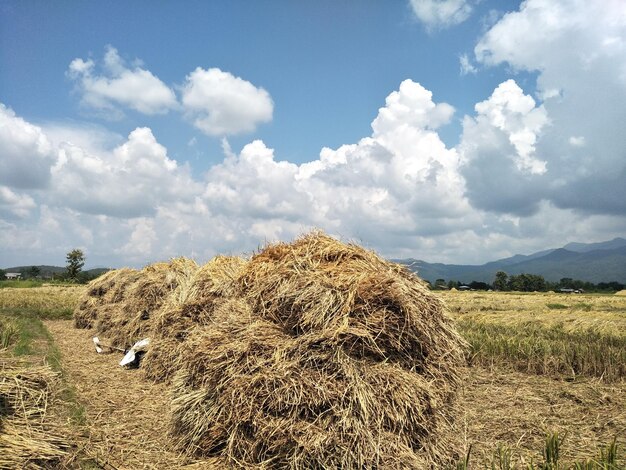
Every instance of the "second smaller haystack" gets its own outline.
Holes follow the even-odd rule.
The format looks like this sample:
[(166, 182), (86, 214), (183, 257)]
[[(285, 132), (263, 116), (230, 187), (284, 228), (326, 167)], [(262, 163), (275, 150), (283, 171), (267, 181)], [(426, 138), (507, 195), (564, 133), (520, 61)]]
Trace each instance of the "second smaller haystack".
[(185, 278), (172, 293), (151, 316), (151, 345), (143, 360), (143, 368), (148, 378), (158, 381), (169, 380), (175, 368), (175, 362), (179, 353), (179, 348), (194, 328), (211, 323), (215, 309), (232, 299), (240, 296), (239, 286), (237, 282), (240, 271), (246, 262), (243, 258), (228, 256), (217, 256)]

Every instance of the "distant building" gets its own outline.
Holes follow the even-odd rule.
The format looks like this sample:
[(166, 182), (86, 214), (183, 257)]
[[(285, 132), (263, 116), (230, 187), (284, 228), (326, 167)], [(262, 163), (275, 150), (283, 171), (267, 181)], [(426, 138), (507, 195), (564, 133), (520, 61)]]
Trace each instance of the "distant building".
[(458, 287), (458, 290), (464, 291), (466, 290), (470, 290), (470, 287), (465, 285), (462, 285)]
[(22, 273), (5, 273), (5, 276), (7, 280), (16, 280), (21, 278)]
[(558, 290), (561, 293), (565, 293), (569, 294), (570, 293), (574, 293), (575, 291), (574, 289), (568, 288), (562, 288)]

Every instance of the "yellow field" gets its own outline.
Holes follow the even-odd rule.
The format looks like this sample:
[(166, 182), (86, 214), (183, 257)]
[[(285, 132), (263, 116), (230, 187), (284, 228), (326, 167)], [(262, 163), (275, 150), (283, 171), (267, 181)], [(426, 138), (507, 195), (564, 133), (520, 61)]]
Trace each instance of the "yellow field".
[(469, 343), (468, 360), (473, 365), (508, 367), (523, 372), (564, 377), (571, 379), (581, 376), (601, 378), (605, 381), (622, 380), (626, 375), (626, 297), (611, 295), (594, 295), (538, 293), (457, 292), (443, 292), (442, 296), (456, 320), (459, 330)]
[(86, 288), (83, 284), (78, 286), (47, 286), (31, 288), (8, 288), (0, 289), (0, 308), (27, 309), (39, 313), (61, 316), (70, 314), (76, 306), (80, 297)]
[(626, 333), (626, 296), (589, 294), (524, 293), (506, 292), (459, 292), (442, 291), (439, 295), (444, 299), (454, 317), (458, 319), (495, 323), (513, 326), (526, 322), (538, 322), (546, 326), (561, 324), (567, 332), (591, 328), (601, 331)]

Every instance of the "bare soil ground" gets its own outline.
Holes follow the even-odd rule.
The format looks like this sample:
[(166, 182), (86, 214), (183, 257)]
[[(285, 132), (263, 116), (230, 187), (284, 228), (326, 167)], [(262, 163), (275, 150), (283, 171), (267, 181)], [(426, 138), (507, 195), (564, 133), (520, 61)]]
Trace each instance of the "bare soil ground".
[[(617, 436), (623, 452), (626, 442), (626, 382), (606, 384), (596, 379), (585, 379), (573, 382), (497, 369), (471, 368), (461, 396), (463, 414), (460, 418), (466, 445), (472, 444), (471, 468), (480, 468), (490, 462), (498, 443), (504, 443), (512, 449), (515, 463), (538, 461), (546, 433), (557, 431), (566, 438), (561, 449), (566, 461), (597, 456), (599, 447)], [(141, 370), (124, 370), (118, 366), (120, 354), (96, 355), (91, 338), (91, 331), (75, 329), (71, 320), (45, 322), (62, 354), (62, 364), (66, 379), (76, 392), (76, 398), (85, 408), (87, 426), (81, 447), (103, 469), (136, 469), (225, 468), (218, 460), (194, 461), (180, 455), (172, 446), (172, 440), (168, 435), (168, 393), (165, 384), (156, 384), (146, 381)]]

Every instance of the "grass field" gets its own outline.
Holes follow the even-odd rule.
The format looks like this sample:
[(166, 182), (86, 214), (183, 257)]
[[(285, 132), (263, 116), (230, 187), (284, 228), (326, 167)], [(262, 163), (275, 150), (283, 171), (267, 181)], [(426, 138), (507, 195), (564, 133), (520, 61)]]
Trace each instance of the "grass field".
[[(609, 469), (626, 468), (624, 458), (626, 422), (626, 296), (500, 293), (492, 292), (442, 292), (442, 296), (469, 344), (467, 378), (460, 397), (459, 419), (464, 446), (469, 455), (468, 467), (462, 461), (457, 468), (534, 469)], [(124, 467), (123, 462), (147, 468), (158, 468), (158, 461), (149, 462), (151, 452), (157, 459), (169, 458), (168, 467), (182, 466), (174, 454), (159, 454), (153, 442), (148, 453), (146, 441), (134, 436), (144, 449), (137, 447), (135, 457), (129, 457), (133, 449), (114, 449), (115, 438), (106, 434), (106, 420), (98, 422), (114, 410), (120, 417), (110, 433), (125, 434), (124, 416), (128, 417), (128, 426), (137, 429), (142, 420), (157, 418), (164, 412), (154, 404), (138, 418), (132, 418), (132, 403), (126, 403), (120, 390), (107, 390), (106, 379), (84, 370), (104, 361), (90, 349), (88, 332), (74, 330), (69, 318), (85, 286), (65, 287), (48, 286), (28, 289), (0, 289), (0, 349), (7, 348), (4, 354), (30, 358), (34, 364), (44, 360), (63, 373), (65, 383), (57, 397), (65, 404), (58, 416), (64, 427), (70, 421), (76, 431), (76, 449), (82, 449), (83, 457), (73, 461), (71, 468), (106, 468), (87, 455), (110, 455), (109, 463)], [(114, 358), (109, 357), (108, 374), (118, 373), (116, 380), (121, 384), (128, 380), (127, 371), (117, 370)], [(135, 374), (137, 393), (148, 393), (157, 385), (144, 382)]]

